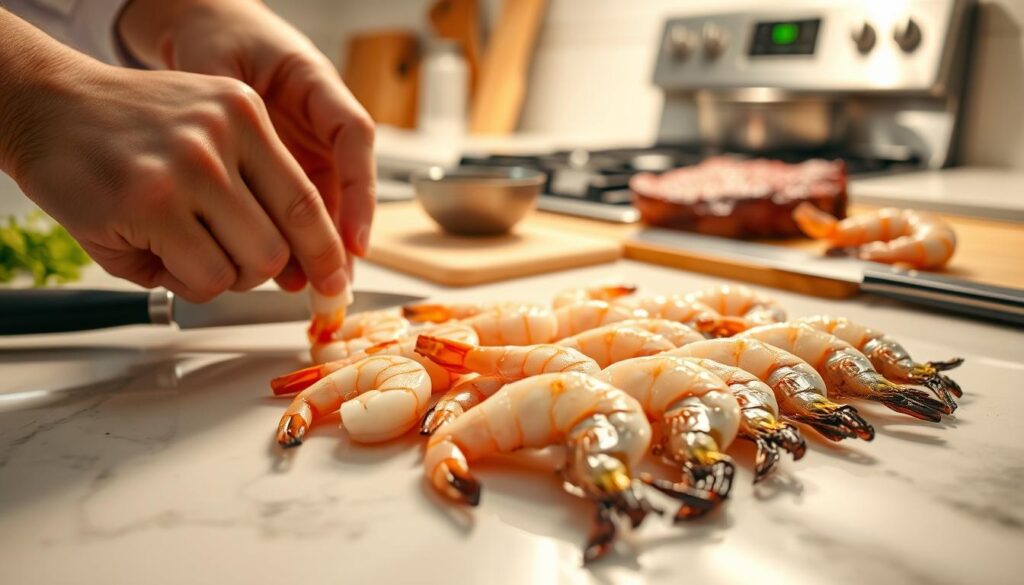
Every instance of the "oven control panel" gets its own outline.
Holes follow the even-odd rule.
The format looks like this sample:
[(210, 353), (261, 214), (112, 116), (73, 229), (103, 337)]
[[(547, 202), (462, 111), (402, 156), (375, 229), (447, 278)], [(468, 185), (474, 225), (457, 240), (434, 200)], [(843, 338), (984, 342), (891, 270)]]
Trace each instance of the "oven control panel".
[(667, 90), (685, 90), (767, 87), (806, 92), (897, 92), (942, 95), (948, 86), (952, 59), (964, 52), (959, 45), (966, 42), (973, 0), (889, 0), (872, 2), (853, 2), (802, 9), (785, 7), (778, 10), (671, 18), (665, 23), (655, 70), (654, 83)]

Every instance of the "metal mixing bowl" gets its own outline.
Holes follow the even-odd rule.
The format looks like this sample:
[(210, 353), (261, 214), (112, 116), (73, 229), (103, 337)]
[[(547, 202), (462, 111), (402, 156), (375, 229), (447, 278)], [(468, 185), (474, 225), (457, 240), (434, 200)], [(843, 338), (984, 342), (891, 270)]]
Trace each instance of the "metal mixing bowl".
[(428, 214), (446, 231), (463, 235), (495, 235), (508, 232), (534, 205), (545, 182), (546, 174), (538, 170), (522, 167), (479, 167), (465, 166), (452, 169), (435, 167), (414, 173), (412, 179), (416, 197)]

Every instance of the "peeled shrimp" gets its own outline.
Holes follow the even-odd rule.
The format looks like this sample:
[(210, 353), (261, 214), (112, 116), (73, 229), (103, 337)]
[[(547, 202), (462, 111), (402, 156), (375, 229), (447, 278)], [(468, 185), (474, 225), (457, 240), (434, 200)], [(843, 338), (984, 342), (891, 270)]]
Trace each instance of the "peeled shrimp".
[(810, 365), (795, 355), (752, 338), (729, 338), (695, 342), (668, 352), (662, 355), (705, 358), (728, 366), (739, 367), (766, 383), (773, 390), (781, 412), (790, 419), (810, 425), (825, 437), (834, 441), (855, 437), (867, 440), (874, 439), (873, 427), (862, 418), (854, 407), (834, 403), (827, 398), (828, 392), (824, 380)]
[(410, 305), (403, 308), (403, 314), (414, 322), (440, 322), (458, 318), (464, 323), (474, 328), (482, 345), (525, 345), (549, 342), (556, 338), (558, 323), (552, 309), (529, 303), (509, 303), (503, 302), (486, 305), (478, 304), (428, 304)]
[(793, 216), (800, 229), (813, 238), (826, 240), (834, 247), (857, 247), (857, 257), (877, 262), (907, 264), (917, 268), (935, 268), (943, 266), (953, 255), (956, 245), (955, 233), (950, 225), (936, 216), (915, 211), (886, 208), (870, 213), (839, 220), (805, 201), (794, 210)]
[(429, 336), (420, 336), (417, 342), (416, 351), (455, 374), (477, 373), (480, 377), (466, 380), (465, 384), (458, 384), (446, 393), (427, 414), (421, 426), (421, 433), (430, 434), (482, 401), (505, 383), (541, 374), (575, 371), (587, 374), (596, 374), (601, 368), (590, 358), (573, 348), (546, 344), (527, 346), (477, 346)]
[(781, 322), (786, 320), (786, 312), (775, 300), (746, 286), (733, 284), (723, 284), (710, 287), (684, 295), (685, 299), (701, 303), (708, 306), (727, 319), (739, 321), (744, 329), (759, 325)]
[(939, 422), (945, 409), (944, 403), (933, 398), (923, 391), (905, 386), (900, 386), (887, 380), (875, 370), (866, 356), (848, 343), (829, 333), (801, 324), (784, 323), (758, 327), (742, 333), (740, 337), (756, 339), (792, 353), (810, 363), (827, 383), (831, 395), (852, 398), (862, 398), (880, 402), (892, 410), (924, 420)]
[(425, 409), (431, 392), (429, 375), (418, 362), (399, 356), (373, 356), (361, 360), (332, 373), (321, 379), (298, 394), (282, 416), (277, 433), (277, 442), (284, 447), (298, 446), (314, 421), (340, 409), (341, 422), (353, 440), (359, 442), (379, 442), (399, 436), (412, 428)]
[(665, 338), (676, 347), (705, 339), (704, 335), (698, 332), (693, 328), (686, 324), (666, 319), (656, 318), (636, 318), (615, 323), (614, 326), (636, 328), (645, 330)]
[(557, 319), (557, 332), (553, 339), (560, 340), (604, 325), (647, 315), (626, 306), (610, 303), (606, 301), (593, 300), (560, 307), (554, 312)]
[(659, 295), (637, 299), (627, 299), (619, 300), (616, 304), (629, 307), (644, 312), (650, 318), (664, 319), (689, 325), (701, 332), (710, 334), (731, 333), (731, 330), (723, 331), (728, 328), (721, 315), (704, 303), (674, 295), (672, 296)]
[(591, 358), (602, 368), (626, 359), (657, 354), (675, 348), (674, 344), (664, 337), (640, 328), (622, 326), (617, 322), (577, 334), (559, 341), (556, 345), (572, 348)]
[(557, 293), (553, 300), (552, 306), (556, 309), (569, 305), (583, 303), (590, 300), (595, 300), (608, 301), (633, 294), (637, 289), (636, 285), (620, 284), (615, 285), (608, 285), (588, 287), (579, 287), (566, 289)]
[[(651, 421), (662, 423), (661, 437), (654, 450), (662, 455), (668, 463), (682, 468), (685, 485), (709, 492), (715, 504), (725, 499), (730, 490), (735, 469), (731, 460), (724, 452), (736, 436), (740, 421), (740, 409), (736, 398), (722, 380), (704, 368), (677, 358), (665, 356), (632, 358), (613, 364), (602, 371), (598, 378), (626, 392), (638, 400)], [(677, 518), (699, 515), (708, 509), (691, 509), (684, 505), (679, 511)]]
[(331, 340), (335, 334), (343, 326), (347, 307), (353, 303), (354, 299), (350, 289), (346, 289), (341, 295), (331, 296), (323, 295), (310, 286), (309, 292), (311, 319), (307, 333), (310, 344), (323, 343)]
[[(298, 370), (273, 379), (271, 385), (274, 395), (292, 394), (302, 390), (323, 377), (371, 355), (396, 355), (417, 361), (426, 369), (431, 379), (432, 391), (437, 392), (447, 390), (458, 375), (452, 373), (415, 351), (416, 341), (419, 333), (412, 333), (396, 339), (379, 343), (353, 353), (347, 357), (322, 363)], [(453, 321), (421, 330), (422, 333), (473, 344), (478, 341), (475, 331), (469, 326)]]
[(778, 447), (784, 449), (792, 454), (795, 461), (801, 459), (806, 452), (806, 442), (796, 427), (779, 419), (779, 407), (772, 389), (755, 376), (737, 367), (729, 366), (707, 359), (688, 357), (674, 357), (678, 359), (689, 361), (713, 373), (724, 381), (737, 399), (740, 407), (739, 436), (755, 443), (757, 450), (755, 462), (755, 484), (769, 475), (777, 465), (779, 458)]
[(341, 327), (330, 334), (321, 331), (321, 338), (328, 341), (314, 342), (311, 348), (311, 356), (314, 363), (323, 363), (343, 359), (359, 352), (373, 345), (401, 337), (409, 332), (410, 322), (392, 310), (358, 313), (345, 320)]
[[(425, 477), (438, 492), (456, 502), (475, 505), (480, 501), (480, 485), (469, 471), (469, 462), (497, 453), (507, 453), (521, 449), (563, 445), (567, 452), (566, 462), (561, 471), (565, 489), (576, 495), (595, 501), (598, 507), (595, 525), (583, 554), (586, 561), (597, 559), (609, 550), (617, 532), (616, 517), (625, 517), (635, 528), (652, 508), (642, 497), (642, 484), (633, 479), (631, 468), (646, 454), (651, 438), (651, 428), (640, 404), (625, 392), (584, 374), (573, 372), (536, 376), (506, 385), (489, 399), (441, 429), (429, 439), (424, 457)], [(685, 501), (694, 497), (688, 492), (676, 493), (669, 487), (666, 492)]]
[(954, 368), (963, 363), (963, 358), (954, 358), (950, 360), (920, 363), (913, 360), (903, 346), (882, 332), (868, 328), (842, 317), (812, 316), (796, 321), (832, 334), (855, 347), (866, 355), (876, 369), (887, 379), (899, 382), (925, 385), (945, 403), (945, 413), (952, 413), (957, 407), (954, 397), (962, 397), (962, 391), (956, 382), (940, 372)]

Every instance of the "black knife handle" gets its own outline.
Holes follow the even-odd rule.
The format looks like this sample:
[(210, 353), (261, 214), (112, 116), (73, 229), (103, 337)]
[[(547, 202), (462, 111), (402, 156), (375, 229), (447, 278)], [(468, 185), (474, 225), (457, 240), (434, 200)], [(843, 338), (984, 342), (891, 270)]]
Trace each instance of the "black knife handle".
[(13, 335), (75, 331), (104, 328), (125, 325), (150, 323), (149, 302), (150, 293), (144, 292), (89, 290), (19, 289), (15, 290), (0, 290), (0, 335)]
[(946, 311), (988, 319), (1018, 326), (1024, 325), (1024, 290), (978, 284), (939, 275), (910, 271), (865, 269), (861, 287), (862, 291), (936, 308)]

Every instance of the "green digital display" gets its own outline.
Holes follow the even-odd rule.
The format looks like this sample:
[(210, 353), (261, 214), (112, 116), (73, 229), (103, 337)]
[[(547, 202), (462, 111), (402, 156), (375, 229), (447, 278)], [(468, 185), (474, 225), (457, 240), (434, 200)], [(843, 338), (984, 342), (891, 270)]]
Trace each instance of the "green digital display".
[(774, 25), (771, 32), (772, 42), (777, 45), (791, 45), (799, 38), (799, 26), (794, 23), (780, 23)]
[(822, 19), (808, 19), (806, 20), (788, 20), (754, 23), (748, 54), (752, 56), (788, 56), (813, 55)]

